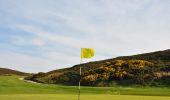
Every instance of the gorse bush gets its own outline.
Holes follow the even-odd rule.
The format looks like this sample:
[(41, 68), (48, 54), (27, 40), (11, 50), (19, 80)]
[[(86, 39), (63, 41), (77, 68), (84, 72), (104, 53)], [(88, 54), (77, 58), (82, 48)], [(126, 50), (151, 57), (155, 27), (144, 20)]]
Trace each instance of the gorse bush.
[(160, 68), (156, 66), (151, 62), (146, 61), (142, 60), (126, 60), (128, 61), (120, 60), (116, 60), (111, 62), (105, 62), (107, 63), (97, 69), (91, 70), (90, 70), (86, 72), (82, 75), (82, 81), (84, 84), (85, 85), (94, 85), (99, 83), (100, 82), (104, 81), (110, 83), (108, 82), (117, 81), (130, 80), (134, 83), (133, 84), (150, 85), (155, 78), (154, 73), (155, 72)]

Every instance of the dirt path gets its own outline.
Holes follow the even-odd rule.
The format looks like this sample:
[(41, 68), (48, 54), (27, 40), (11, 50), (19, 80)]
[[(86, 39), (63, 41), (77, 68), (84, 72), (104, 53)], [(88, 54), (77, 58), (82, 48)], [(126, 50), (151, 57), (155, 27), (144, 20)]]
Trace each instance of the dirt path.
[(38, 84), (42, 84), (40, 83), (29, 80), (25, 80), (24, 78), (20, 78), (18, 79), (29, 83)]

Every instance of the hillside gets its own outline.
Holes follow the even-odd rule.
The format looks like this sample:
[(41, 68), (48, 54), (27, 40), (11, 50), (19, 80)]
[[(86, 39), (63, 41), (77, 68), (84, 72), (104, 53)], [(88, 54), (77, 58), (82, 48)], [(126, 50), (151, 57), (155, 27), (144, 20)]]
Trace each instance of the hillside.
[[(101, 66), (107, 62), (113, 61), (116, 60), (133, 60), (131, 59), (136, 60), (145, 60), (153, 62), (162, 62), (168, 66), (170, 66), (170, 49), (167, 50), (154, 52), (141, 54), (129, 56), (116, 57), (116, 58), (109, 59), (98, 61), (92, 62), (81, 64), (82, 68), (82, 72), (86, 71), (86, 70), (98, 68), (100, 66)], [(51, 71), (45, 74), (48, 75), (56, 73), (54, 74), (59, 75), (63, 73), (73, 71), (73, 70), (75, 71), (79, 70), (80, 65), (75, 65), (75, 66), (68, 68), (62, 69)]]
[(28, 75), (28, 73), (26, 73), (14, 70), (5, 68), (0, 68), (0, 75)]
[[(28, 78), (28, 79), (44, 83), (57, 83), (62, 84), (64, 81), (64, 83), (68, 83), (68, 82), (64, 80), (74, 81), (72, 82), (75, 83), (77, 82), (79, 78), (78, 77), (79, 67), (82, 66), (82, 72), (83, 74), (88, 71), (90, 70), (94, 70), (100, 68), (100, 67), (105, 65), (108, 62), (113, 62), (119, 60), (127, 61), (130, 60), (142, 60), (146, 61), (151, 62), (155, 65), (153, 66), (164, 66), (157, 72), (164, 72), (169, 73), (170, 71), (170, 49), (167, 50), (154, 52), (141, 54), (129, 56), (125, 56), (109, 59), (98, 61), (86, 63), (80, 65), (76, 65), (72, 67), (63, 69), (56, 70), (45, 73), (39, 73), (33, 76)], [(71, 80), (69, 80), (69, 78), (71, 75)], [(59, 82), (57, 81), (60, 80)], [(73, 83), (72, 85), (74, 85)]]

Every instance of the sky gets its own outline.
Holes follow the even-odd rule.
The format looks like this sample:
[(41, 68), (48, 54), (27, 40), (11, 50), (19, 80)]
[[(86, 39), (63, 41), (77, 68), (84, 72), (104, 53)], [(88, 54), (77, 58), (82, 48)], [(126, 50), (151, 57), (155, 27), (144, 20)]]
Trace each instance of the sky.
[(80, 63), (80, 51), (82, 47), (90, 47), (95, 49), (95, 54), (94, 58), (90, 59), (83, 59), (83, 63), (91, 61), (95, 61), (100, 60), (121, 56), (125, 56), (138, 54), (156, 51), (169, 49), (170, 37), (170, 0), (0, 0), (0, 67), (9, 68), (21, 71), (28, 72), (45, 72), (57, 69), (69, 67)]

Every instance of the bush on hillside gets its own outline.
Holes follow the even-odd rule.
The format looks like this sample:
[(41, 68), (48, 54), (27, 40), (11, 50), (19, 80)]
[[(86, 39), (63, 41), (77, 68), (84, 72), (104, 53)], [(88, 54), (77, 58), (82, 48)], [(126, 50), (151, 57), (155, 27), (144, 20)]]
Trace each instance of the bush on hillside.
[(128, 82), (131, 82), (133, 84), (148, 85), (152, 84), (152, 83), (156, 78), (157, 77), (153, 74), (158, 70), (159, 70), (159, 67), (154, 65), (152, 62), (150, 62), (143, 60), (126, 60), (128, 61), (122, 60), (117, 60), (110, 62), (106, 62), (106, 64), (105, 65), (93, 70), (90, 70), (84, 73), (82, 77), (82, 81), (84, 85), (89, 85), (94, 86), (99, 83), (101, 84), (102, 82), (107, 83), (115, 81), (115, 82), (119, 82), (127, 80), (132, 80)]

